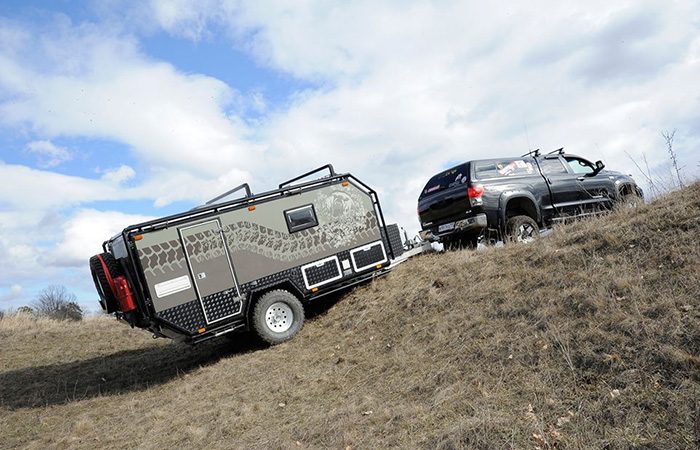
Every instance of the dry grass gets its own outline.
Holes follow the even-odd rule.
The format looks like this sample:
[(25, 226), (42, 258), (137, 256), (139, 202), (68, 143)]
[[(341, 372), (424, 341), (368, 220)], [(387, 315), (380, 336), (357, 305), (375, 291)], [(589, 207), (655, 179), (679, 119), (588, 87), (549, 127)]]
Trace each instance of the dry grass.
[(193, 348), (151, 339), (148, 334), (119, 325), (108, 318), (88, 319), (77, 325), (9, 318), (0, 321), (3, 350), (0, 354), (0, 448), (181, 448), (340, 449), (413, 448), (444, 449), (481, 448), (696, 448), (700, 443), (700, 288), (697, 265), (700, 260), (700, 187), (699, 183), (643, 207), (561, 227), (534, 245), (423, 256), (399, 266), (392, 274), (346, 295), (340, 302), (311, 320), (295, 340), (264, 350), (244, 339), (234, 345), (225, 341)]

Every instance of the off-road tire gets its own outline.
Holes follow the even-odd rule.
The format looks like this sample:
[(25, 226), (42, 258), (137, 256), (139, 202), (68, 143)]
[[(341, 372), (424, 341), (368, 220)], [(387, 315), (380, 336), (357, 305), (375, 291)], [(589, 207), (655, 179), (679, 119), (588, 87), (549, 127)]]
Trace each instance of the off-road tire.
[[(97, 255), (90, 258), (89, 263), (92, 276), (94, 283), (100, 297), (100, 303), (104, 311), (109, 314), (119, 310), (119, 304), (115, 293), (113, 292), (106, 273), (100, 260)], [(102, 253), (99, 255), (102, 259), (112, 280), (115, 278), (123, 275), (122, 271), (118, 263), (110, 253)]]
[(259, 298), (253, 309), (251, 320), (252, 328), (258, 337), (269, 344), (274, 345), (284, 342), (290, 339), (294, 336), (302, 329), (305, 317), (303, 305), (298, 298), (291, 293), (285, 290), (278, 289), (268, 292)]
[(620, 206), (626, 208), (635, 208), (639, 206), (644, 203), (644, 198), (634, 193), (623, 195), (620, 201)]
[(527, 243), (531, 242), (539, 237), (539, 228), (535, 220), (528, 216), (524, 215), (518, 215), (508, 219), (506, 226), (506, 240), (509, 242), (522, 242)]

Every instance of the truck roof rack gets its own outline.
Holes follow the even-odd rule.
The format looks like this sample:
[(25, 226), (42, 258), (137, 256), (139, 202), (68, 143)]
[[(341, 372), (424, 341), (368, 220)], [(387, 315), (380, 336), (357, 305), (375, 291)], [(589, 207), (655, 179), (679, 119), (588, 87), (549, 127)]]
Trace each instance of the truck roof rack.
[(520, 156), (523, 157), (531, 156), (535, 157), (540, 156), (540, 149), (534, 149), (536, 150), (532, 150)]
[[(330, 174), (326, 177), (331, 177), (336, 175), (332, 165), (328, 164), (291, 179), (284, 182), (279, 185), (279, 189), (281, 189), (288, 185), (290, 185), (296, 181), (298, 181), (318, 172), (328, 169)], [(318, 178), (324, 178), (323, 176)]]
[(205, 205), (210, 205), (221, 199), (226, 197), (235, 192), (245, 188), (246, 194), (244, 198), (248, 198), (252, 196), (252, 193), (248, 183), (244, 183), (214, 198), (206, 202)]

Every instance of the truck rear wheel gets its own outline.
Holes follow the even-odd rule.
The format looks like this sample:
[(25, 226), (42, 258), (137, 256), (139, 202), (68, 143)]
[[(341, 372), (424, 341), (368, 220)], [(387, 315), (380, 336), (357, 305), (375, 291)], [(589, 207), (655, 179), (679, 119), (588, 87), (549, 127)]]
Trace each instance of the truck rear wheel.
[(539, 237), (539, 228), (536, 222), (531, 217), (523, 215), (518, 215), (508, 219), (506, 226), (506, 235), (508, 240), (512, 242), (519, 242), (530, 243)]
[(297, 297), (285, 290), (278, 289), (268, 292), (258, 299), (253, 310), (252, 321), (252, 326), (255, 332), (261, 339), (270, 344), (275, 345), (286, 341), (290, 339), (302, 329), (305, 316), (303, 306)]
[(109, 314), (119, 310), (119, 304), (115, 293), (112, 289), (112, 284), (110, 281), (119, 276), (123, 275), (118, 263), (110, 253), (101, 253), (90, 258), (89, 263), (90, 268), (94, 283), (100, 297), (100, 304), (105, 312)]

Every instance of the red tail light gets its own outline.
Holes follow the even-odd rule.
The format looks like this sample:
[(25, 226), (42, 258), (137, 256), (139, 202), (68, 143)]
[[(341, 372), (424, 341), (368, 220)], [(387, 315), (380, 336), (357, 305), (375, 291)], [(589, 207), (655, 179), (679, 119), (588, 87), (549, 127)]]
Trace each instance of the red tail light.
[(475, 198), (481, 198), (485, 191), (485, 188), (481, 185), (476, 185), (468, 188), (468, 195), (470, 199)]

